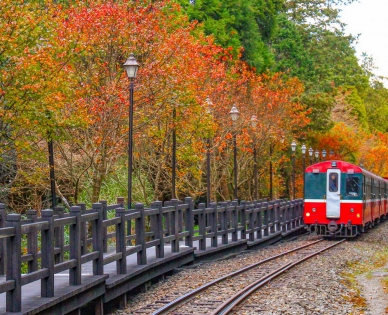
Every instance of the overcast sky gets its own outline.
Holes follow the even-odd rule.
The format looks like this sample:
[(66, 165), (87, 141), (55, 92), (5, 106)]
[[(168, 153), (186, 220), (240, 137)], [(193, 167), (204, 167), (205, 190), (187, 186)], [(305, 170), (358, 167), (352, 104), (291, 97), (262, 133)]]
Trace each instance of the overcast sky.
[[(360, 60), (361, 53), (364, 52), (373, 57), (375, 65), (379, 68), (373, 72), (378, 75), (382, 75), (388, 77), (388, 0), (360, 0), (347, 6), (341, 7), (340, 20), (348, 25), (346, 27), (346, 32), (354, 35), (361, 34), (355, 47)], [(384, 80), (385, 87), (388, 87), (388, 80)]]

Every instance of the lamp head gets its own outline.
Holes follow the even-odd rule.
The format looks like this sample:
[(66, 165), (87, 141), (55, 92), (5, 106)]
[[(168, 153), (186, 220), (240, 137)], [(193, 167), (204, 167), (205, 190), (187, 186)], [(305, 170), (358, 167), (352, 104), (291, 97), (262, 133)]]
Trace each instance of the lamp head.
[(292, 153), (293, 152), (297, 151), (296, 150), (296, 147), (297, 145), (294, 139), (291, 144)]
[(234, 104), (230, 112), (229, 113), (231, 117), (232, 121), (234, 121), (234, 122), (238, 119), (239, 113), (239, 112), (235, 105)]
[(139, 65), (132, 52), (129, 57), (123, 65), (127, 73), (128, 78), (131, 80), (135, 79), (136, 77), (139, 66)]

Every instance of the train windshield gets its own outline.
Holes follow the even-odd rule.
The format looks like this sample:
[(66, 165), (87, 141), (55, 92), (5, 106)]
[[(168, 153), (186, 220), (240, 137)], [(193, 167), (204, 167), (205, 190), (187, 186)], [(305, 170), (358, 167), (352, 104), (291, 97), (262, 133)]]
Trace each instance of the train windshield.
[(358, 196), (360, 192), (360, 187), (359, 178), (353, 175), (347, 175), (346, 182), (346, 194), (349, 196)]

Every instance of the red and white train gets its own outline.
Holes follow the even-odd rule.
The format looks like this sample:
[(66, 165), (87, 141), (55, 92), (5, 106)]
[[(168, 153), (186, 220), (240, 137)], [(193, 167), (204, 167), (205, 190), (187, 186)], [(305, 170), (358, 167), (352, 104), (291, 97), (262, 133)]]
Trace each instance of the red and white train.
[(304, 222), (310, 231), (314, 231), (319, 235), (334, 237), (354, 237), (360, 233), (365, 231), (366, 228), (371, 227), (387, 217), (387, 204), (388, 180), (385, 179), (365, 170), (358, 166), (344, 161), (325, 161), (307, 167), (305, 171), (304, 212)]

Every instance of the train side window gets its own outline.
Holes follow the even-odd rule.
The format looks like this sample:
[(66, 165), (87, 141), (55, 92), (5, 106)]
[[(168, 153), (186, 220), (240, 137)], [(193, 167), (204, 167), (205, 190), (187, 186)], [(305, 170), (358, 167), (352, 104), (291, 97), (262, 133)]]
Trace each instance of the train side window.
[(346, 194), (350, 196), (358, 196), (360, 192), (360, 189), (359, 178), (355, 176), (351, 175), (347, 175), (346, 182)]
[(329, 191), (332, 192), (337, 192), (338, 190), (338, 174), (336, 173), (330, 173), (329, 178)]

